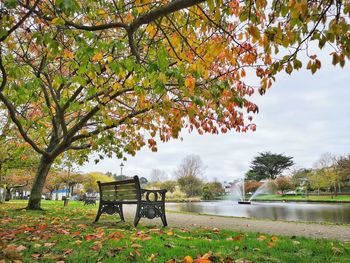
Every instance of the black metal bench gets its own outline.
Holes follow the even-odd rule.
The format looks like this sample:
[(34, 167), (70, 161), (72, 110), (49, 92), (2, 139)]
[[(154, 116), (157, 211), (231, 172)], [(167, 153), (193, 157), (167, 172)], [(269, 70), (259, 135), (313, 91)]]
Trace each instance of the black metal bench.
[(123, 204), (136, 204), (137, 206), (134, 221), (135, 228), (142, 217), (150, 219), (160, 217), (164, 226), (167, 226), (167, 223), (165, 213), (165, 197), (167, 190), (151, 190), (141, 189), (138, 176), (134, 176), (133, 179), (104, 183), (98, 182), (100, 194), (100, 201), (98, 210), (95, 221), (96, 222), (100, 219), (101, 214), (105, 213), (110, 215), (118, 213), (122, 221), (124, 221), (123, 208)]
[(84, 201), (84, 205), (96, 205), (96, 197), (94, 196), (89, 196), (85, 197), (83, 201)]

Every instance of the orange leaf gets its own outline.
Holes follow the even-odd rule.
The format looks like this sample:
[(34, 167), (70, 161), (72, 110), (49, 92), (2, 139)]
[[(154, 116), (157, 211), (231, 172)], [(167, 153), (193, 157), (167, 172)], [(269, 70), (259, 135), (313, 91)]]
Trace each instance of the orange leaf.
[(185, 256), (183, 260), (183, 263), (193, 263), (193, 258), (190, 256)]
[(197, 259), (196, 259), (192, 262), (195, 263), (212, 263), (212, 261), (208, 259), (204, 259), (201, 258)]
[(264, 241), (267, 237), (263, 235), (261, 235), (256, 239), (259, 241)]
[(92, 59), (95, 63), (96, 62), (101, 60), (103, 56), (104, 55), (100, 52), (96, 53), (92, 58)]
[(272, 236), (271, 238), (271, 242), (272, 241), (274, 242), (278, 240), (278, 237), (274, 236)]

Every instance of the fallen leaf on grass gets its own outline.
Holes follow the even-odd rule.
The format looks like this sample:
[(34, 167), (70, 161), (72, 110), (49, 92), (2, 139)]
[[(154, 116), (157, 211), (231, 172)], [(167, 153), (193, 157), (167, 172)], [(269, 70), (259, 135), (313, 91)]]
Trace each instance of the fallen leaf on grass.
[(252, 263), (252, 261), (245, 259), (238, 259), (233, 262), (237, 263)]
[(278, 240), (278, 237), (274, 236), (272, 236), (271, 239), (272, 242), (274, 242)]
[(74, 244), (79, 245), (83, 242), (80, 240), (76, 240), (74, 243)]
[(275, 243), (270, 241), (271, 242), (268, 242), (267, 246), (270, 248), (274, 247)]
[(267, 237), (263, 235), (261, 235), (256, 239), (259, 241), (264, 241)]
[(140, 251), (139, 251), (136, 249), (135, 248), (134, 252), (137, 256), (141, 257), (141, 255)]
[(99, 251), (101, 248), (101, 246), (96, 245), (90, 248), (95, 251)]
[(243, 235), (236, 235), (238, 236), (230, 237), (226, 238), (227, 241), (237, 241), (241, 240), (242, 236)]
[(44, 243), (44, 247), (52, 247), (57, 243)]
[[(178, 261), (175, 259), (170, 259), (166, 261), (164, 262), (166, 263), (175, 263)], [(0, 261), (0, 263), (1, 263), (1, 262)]]
[(144, 247), (138, 244), (132, 244), (131, 247), (134, 248), (142, 248)]
[(41, 255), (42, 254), (31, 254), (31, 258), (32, 257), (35, 259), (39, 259)]
[(64, 255), (68, 255), (72, 253), (73, 253), (74, 250), (72, 249), (68, 249), (64, 250), (64, 254), (63, 252)]
[(120, 239), (125, 238), (125, 235), (117, 231), (113, 233), (108, 236), (110, 240), (111, 239), (118, 241)]
[(155, 260), (156, 256), (156, 255), (152, 253), (151, 256), (148, 257), (147, 261), (149, 262), (153, 262)]
[(81, 230), (83, 230), (87, 228), (87, 225), (85, 224), (78, 224), (77, 227)]
[(294, 240), (291, 242), (295, 245), (299, 245), (301, 243), (298, 241)]
[(185, 256), (183, 260), (183, 263), (193, 263), (193, 258), (190, 256)]
[(81, 233), (81, 231), (78, 231), (73, 233), (70, 235), (74, 238), (80, 235)]
[(173, 236), (174, 234), (174, 232), (172, 231), (170, 231), (166, 233), (168, 236)]

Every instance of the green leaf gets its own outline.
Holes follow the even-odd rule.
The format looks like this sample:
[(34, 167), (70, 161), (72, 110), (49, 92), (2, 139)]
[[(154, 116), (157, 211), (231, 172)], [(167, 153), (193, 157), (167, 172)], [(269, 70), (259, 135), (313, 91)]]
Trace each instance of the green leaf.
[(287, 74), (291, 75), (290, 74), (292, 73), (293, 69), (292, 65), (290, 64), (292, 63), (288, 63), (288, 64), (285, 70)]
[(8, 9), (12, 9), (16, 8), (18, 4), (17, 5), (17, 0), (5, 0), (4, 2), (4, 6)]
[(214, 12), (215, 5), (214, 7), (214, 1), (213, 0), (209, 0), (207, 1), (209, 8), (209, 10), (211, 13)]
[(160, 71), (165, 72), (168, 68), (167, 53), (163, 47), (162, 46), (160, 50), (159, 50), (157, 59), (158, 61), (158, 68), (159, 66)]

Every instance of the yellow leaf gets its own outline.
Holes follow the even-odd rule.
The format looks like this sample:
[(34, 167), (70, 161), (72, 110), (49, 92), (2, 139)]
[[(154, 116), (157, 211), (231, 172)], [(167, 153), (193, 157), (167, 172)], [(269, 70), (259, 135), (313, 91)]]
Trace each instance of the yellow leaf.
[(156, 256), (154, 256), (156, 255), (152, 253), (150, 257), (148, 257), (147, 261), (152, 262), (153, 262)]
[(64, 25), (65, 23), (65, 22), (62, 18), (58, 17), (57, 17), (53, 19), (52, 19), (51, 23), (55, 25)]
[(104, 55), (100, 52), (96, 53), (92, 58), (92, 59), (95, 63), (96, 62), (101, 60), (103, 56)]
[(73, 59), (74, 57), (74, 53), (66, 49), (64, 51), (64, 57), (66, 58)]
[(250, 26), (248, 30), (250, 35), (257, 40), (261, 39), (260, 38), (260, 33), (259, 29), (255, 26)]
[(190, 256), (185, 256), (183, 260), (183, 263), (193, 263), (193, 258)]
[(261, 235), (256, 239), (259, 241), (264, 241), (267, 237), (263, 235)]
[(189, 78), (188, 76), (185, 80), (185, 86), (189, 88), (191, 90), (193, 90), (195, 86), (195, 78), (191, 76)]

